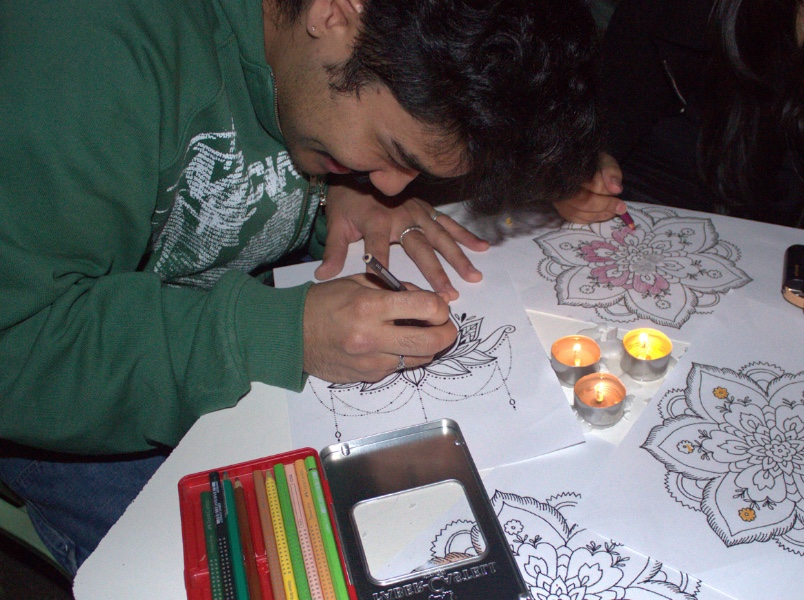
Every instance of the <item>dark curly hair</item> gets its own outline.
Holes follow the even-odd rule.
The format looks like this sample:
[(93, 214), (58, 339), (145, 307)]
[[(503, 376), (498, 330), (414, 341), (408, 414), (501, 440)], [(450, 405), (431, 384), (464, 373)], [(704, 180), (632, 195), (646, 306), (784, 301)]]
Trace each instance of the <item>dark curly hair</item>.
[[(365, 3), (361, 27), (350, 59), (329, 68), (332, 88), (340, 93), (358, 93), (367, 86), (378, 83), (387, 86), (403, 108), (415, 118), (443, 133), (445, 142), (465, 147), (464, 159), (470, 173), (461, 180), (463, 195), (477, 212), (486, 213), (540, 206), (571, 196), (594, 172), (600, 145), (599, 121), (594, 97), (597, 75), (597, 33), (591, 13), (583, 0), (370, 0)], [(305, 0), (279, 0), (281, 14), (290, 19), (301, 14)]]
[(796, 19), (803, 0), (718, 0), (715, 4), (713, 27), (717, 46), (707, 71), (706, 102), (699, 148), (700, 162), (703, 178), (712, 192), (732, 215), (759, 220), (768, 220), (801, 227), (804, 216), (799, 202), (799, 223), (784, 222), (773, 213), (774, 202), (785, 195), (779, 187), (777, 173), (788, 155), (799, 178), (804, 178), (804, 51), (796, 37)]

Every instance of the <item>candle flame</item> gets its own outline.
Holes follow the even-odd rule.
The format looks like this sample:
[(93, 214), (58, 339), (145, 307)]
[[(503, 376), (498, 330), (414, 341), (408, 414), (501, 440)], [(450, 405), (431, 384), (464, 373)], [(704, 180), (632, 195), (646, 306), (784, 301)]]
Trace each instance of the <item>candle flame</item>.
[(594, 386), (595, 393), (595, 398), (598, 403), (602, 403), (604, 399), (604, 393), (605, 389), (603, 383), (599, 383)]
[(641, 332), (638, 337), (638, 341), (641, 345), (641, 351), (636, 357), (642, 360), (652, 360), (650, 352), (653, 348), (649, 334), (646, 332)]
[(579, 343), (575, 343), (573, 347), (574, 357), (574, 366), (577, 366), (576, 367), (581, 365), (581, 359), (579, 355), (579, 354), (581, 350), (581, 344)]

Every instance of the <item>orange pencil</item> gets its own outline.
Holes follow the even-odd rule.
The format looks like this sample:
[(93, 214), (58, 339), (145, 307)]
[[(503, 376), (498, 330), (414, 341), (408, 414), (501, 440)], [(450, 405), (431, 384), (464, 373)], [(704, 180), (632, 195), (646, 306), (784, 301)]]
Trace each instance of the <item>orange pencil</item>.
[(278, 548), (265, 486), (265, 478), (261, 469), (253, 471), (252, 476), (258, 507), (264, 543), (269, 570), (272, 591), (274, 600), (286, 600), (284, 585), (282, 577)]

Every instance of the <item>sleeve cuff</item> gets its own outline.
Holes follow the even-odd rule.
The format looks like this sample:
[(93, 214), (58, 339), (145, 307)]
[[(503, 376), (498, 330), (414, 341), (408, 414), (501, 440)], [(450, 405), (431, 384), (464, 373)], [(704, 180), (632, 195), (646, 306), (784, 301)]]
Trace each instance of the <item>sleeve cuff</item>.
[(295, 391), (301, 391), (307, 381), (303, 370), (304, 349), (303, 338), (303, 320), (306, 295), (312, 282), (295, 287), (278, 289), (264, 285), (249, 277), (244, 283), (238, 296), (235, 311), (235, 327), (238, 347), (249, 379)]

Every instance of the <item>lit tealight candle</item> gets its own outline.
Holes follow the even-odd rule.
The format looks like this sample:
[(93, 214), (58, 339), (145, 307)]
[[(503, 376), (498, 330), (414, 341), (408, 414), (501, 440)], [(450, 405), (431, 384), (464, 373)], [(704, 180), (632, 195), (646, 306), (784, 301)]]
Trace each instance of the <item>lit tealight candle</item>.
[(624, 336), (623, 341), (624, 352), (621, 365), (624, 372), (628, 374), (632, 379), (639, 381), (652, 381), (663, 377), (667, 370), (670, 361), (672, 349), (672, 342), (665, 334), (657, 330), (645, 328), (633, 330)]
[(573, 366), (577, 367), (581, 366), (582, 361), (581, 354), (582, 347), (580, 343), (576, 342), (573, 346)]
[(614, 424), (622, 418), (624, 411), (624, 401), (626, 394), (626, 388), (617, 377), (608, 373), (597, 373), (585, 376), (577, 381), (574, 387), (574, 407), (584, 420), (596, 426), (609, 426)]
[(561, 382), (567, 385), (573, 385), (577, 380), (586, 375), (598, 372), (601, 353), (599, 345), (592, 339), (586, 336), (574, 335), (561, 338), (552, 345), (551, 352), (551, 364)]

